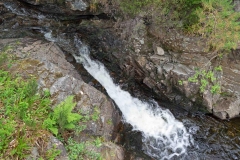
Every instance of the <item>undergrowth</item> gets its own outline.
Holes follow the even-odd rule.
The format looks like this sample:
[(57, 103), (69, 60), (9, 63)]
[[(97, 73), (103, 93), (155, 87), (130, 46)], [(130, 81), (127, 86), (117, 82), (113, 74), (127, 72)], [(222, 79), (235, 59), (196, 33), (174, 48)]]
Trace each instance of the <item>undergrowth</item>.
[(234, 11), (234, 7), (231, 0), (168, 0), (170, 1), (162, 0), (122, 0), (118, 1), (123, 14), (133, 16), (144, 16), (151, 19), (150, 21), (157, 22), (153, 25), (159, 25), (159, 28), (164, 27), (173, 28), (177, 28), (183, 31), (187, 34), (195, 35), (205, 37), (207, 46), (206, 51), (218, 52), (222, 52), (224, 50), (236, 49), (238, 43), (240, 39), (240, 23), (239, 21), (240, 17), (240, 13)]
[[(12, 46), (5, 46), (0, 53), (0, 128), (0, 159), (17, 159), (22, 160), (28, 158), (33, 148), (37, 146), (39, 154), (39, 159), (45, 159), (54, 160), (61, 152), (56, 146), (50, 149), (46, 150), (51, 132), (56, 136), (61, 137), (65, 136), (62, 140), (63, 143), (67, 145), (67, 148), (70, 159), (75, 159), (74, 156), (76, 148), (81, 149), (81, 145), (83, 150), (79, 150), (76, 152), (81, 154), (77, 155), (78, 159), (85, 159), (82, 157), (93, 159), (101, 159), (100, 154), (93, 151), (87, 151), (88, 142), (77, 143), (70, 137), (75, 133), (79, 133), (85, 129), (86, 129), (86, 125), (75, 126), (82, 119), (83, 123), (91, 120), (96, 121), (99, 116), (99, 111), (96, 106), (92, 116), (87, 115), (83, 116), (76, 113), (72, 113), (73, 109), (76, 105), (73, 101), (73, 96), (68, 97), (53, 109), (52, 109), (50, 90), (39, 90), (36, 80), (35, 78), (25, 79), (20, 75), (13, 75), (7, 70), (11, 67), (13, 60), (10, 53), (12, 50)], [(96, 147), (101, 146), (101, 142), (97, 137), (92, 144)], [(69, 133), (66, 140), (66, 133)], [(84, 118), (86, 117), (91, 117), (88, 119)]]
[(4, 70), (0, 70), (0, 125), (1, 123), (0, 132), (0, 157), (7, 159), (24, 159), (29, 154), (31, 149), (37, 141), (42, 135), (44, 133), (48, 134), (48, 132), (43, 128), (42, 123), (47, 117), (50, 111), (50, 106), (51, 102), (49, 96), (46, 95), (45, 92), (41, 93), (37, 93), (37, 85), (36, 80), (32, 79), (28, 80), (23, 79), (21, 76), (12, 76), (9, 72)]

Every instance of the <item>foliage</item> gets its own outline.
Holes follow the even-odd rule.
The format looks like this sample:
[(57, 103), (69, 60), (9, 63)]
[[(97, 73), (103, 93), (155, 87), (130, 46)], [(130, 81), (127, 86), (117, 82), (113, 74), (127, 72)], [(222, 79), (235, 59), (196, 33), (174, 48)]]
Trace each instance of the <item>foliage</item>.
[(37, 90), (37, 85), (34, 79), (29, 80), (25, 80), (19, 76), (14, 77), (8, 72), (0, 69), (0, 124), (1, 122), (0, 131), (0, 156), (6, 158), (4, 159), (13, 158), (24, 159), (28, 154), (30, 149), (32, 145), (33, 139), (38, 138), (40, 133), (43, 129), (42, 124), (47, 117), (49, 110), (50, 101), (49, 97), (41, 94), (36, 94)]
[(94, 145), (97, 147), (101, 147), (102, 143), (102, 139), (99, 137), (97, 137), (94, 141)]
[(178, 83), (179, 85), (183, 85), (183, 81), (181, 80), (179, 80)]
[(160, 0), (129, 0), (131, 1), (127, 0), (120, 0), (119, 3), (120, 3), (120, 7), (122, 11), (127, 13), (132, 16), (137, 14), (142, 11), (145, 6), (154, 5), (152, 4), (156, 5), (160, 2), (162, 1)]
[[(38, 86), (35, 79), (25, 79), (19, 75), (14, 76), (4, 69), (8, 69), (9, 63), (12, 62), (10, 55), (8, 52), (12, 47), (8, 46), (3, 48), (0, 57), (0, 135), (0, 159), (26, 159), (31, 152), (32, 147), (36, 144), (40, 147), (46, 146), (47, 141), (50, 134), (48, 131), (49, 130), (56, 135), (60, 132), (59, 136), (63, 136), (65, 131), (75, 131), (70, 133), (77, 133), (77, 134), (86, 129), (87, 125), (83, 124), (76, 126), (74, 125), (82, 118), (82, 123), (90, 121), (98, 121), (100, 112), (99, 107), (95, 106), (91, 115), (85, 115), (84, 117), (76, 113), (72, 113), (74, 107), (77, 103), (73, 103), (73, 96), (69, 96), (52, 110), (51, 107), (50, 92), (47, 88), (44, 91), (38, 90)], [(78, 142), (71, 142), (67, 143), (70, 144), (68, 152), (74, 156), (74, 148), (80, 149), (77, 152), (81, 151), (81, 146), (84, 149), (81, 153), (82, 156), (91, 159), (101, 159), (100, 154), (86, 148), (92, 143), (88, 142), (76, 143)], [(40, 152), (40, 159), (55, 159), (61, 152), (55, 147), (45, 151)], [(96, 147), (100, 147), (102, 145), (102, 141), (100, 138), (96, 138), (93, 143)], [(67, 139), (62, 139), (63, 141)]]
[(90, 144), (89, 142), (85, 142), (79, 143), (75, 142), (72, 138), (69, 138), (67, 142), (67, 144), (66, 148), (68, 152), (68, 157), (69, 155), (70, 160), (82, 160), (89, 159), (96, 160), (100, 160), (102, 159), (99, 153), (97, 153), (93, 151), (89, 151), (87, 148)]
[(72, 113), (73, 108), (75, 107), (76, 103), (73, 103), (73, 96), (69, 96), (62, 102), (55, 107), (52, 114), (48, 115), (50, 116), (45, 120), (43, 125), (48, 129), (54, 133), (52, 134), (58, 135), (58, 129), (60, 133), (64, 133), (62, 132), (66, 129), (74, 129), (75, 127), (75, 123), (79, 121), (82, 117), (82, 116), (76, 113)]
[(78, 125), (77, 127), (76, 125), (75, 132), (77, 134), (79, 134), (80, 133), (88, 127), (85, 125)]
[(94, 108), (94, 111), (92, 115), (91, 114), (91, 118), (93, 121), (97, 121), (99, 118), (100, 112), (98, 107), (96, 105)]
[(210, 49), (215, 51), (224, 50), (236, 49), (238, 43), (240, 39), (240, 24), (238, 20), (240, 18), (240, 14), (236, 12), (234, 12), (233, 7), (230, 0), (202, 0), (201, 3), (201, 7), (197, 8), (194, 12), (194, 14), (196, 14), (198, 18), (198, 22), (191, 26), (192, 32), (200, 34), (208, 40), (207, 42)]
[(47, 151), (46, 158), (49, 160), (55, 160), (55, 159), (59, 154), (60, 156), (61, 151), (57, 149), (56, 148), (56, 144), (55, 146)]
[(240, 22), (238, 21), (240, 17), (240, 13), (234, 12), (232, 2), (231, 0), (173, 0), (169, 1), (161, 0), (122, 0), (119, 2), (122, 12), (131, 15), (136, 15), (140, 13), (148, 17), (151, 15), (153, 16), (151, 17), (154, 21), (160, 23), (162, 28), (166, 23), (166, 27), (178, 27), (187, 33), (195, 35), (199, 35), (205, 38), (208, 46), (207, 48), (208, 50), (217, 52), (219, 51), (226, 50), (235, 49), (240, 39)]
[[(206, 89), (208, 85), (212, 85), (211, 86), (210, 90), (212, 94), (216, 94), (220, 92), (221, 88), (220, 84), (218, 83), (213, 71), (200, 70), (196, 70), (195, 74), (191, 77), (188, 78), (188, 81), (191, 82), (196, 83), (200, 83), (200, 92), (204, 92)], [(217, 66), (219, 67), (215, 67), (215, 71), (220, 71), (221, 66)]]

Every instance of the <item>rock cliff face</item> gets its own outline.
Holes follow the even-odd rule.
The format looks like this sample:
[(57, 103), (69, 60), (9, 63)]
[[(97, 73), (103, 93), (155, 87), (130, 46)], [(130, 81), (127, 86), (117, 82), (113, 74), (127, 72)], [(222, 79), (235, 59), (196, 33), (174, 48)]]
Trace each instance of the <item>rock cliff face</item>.
[[(220, 58), (212, 53), (206, 51), (206, 45), (203, 39), (199, 37), (187, 36), (177, 30), (169, 28), (161, 28), (156, 24), (147, 24), (142, 17), (137, 17), (133, 19), (119, 20), (112, 29), (87, 29), (85, 31), (97, 36), (87, 38), (91, 46), (98, 44), (97, 48), (101, 49), (91, 51), (95, 57), (107, 59), (108, 63), (114, 63), (118, 65), (129, 79), (134, 79), (145, 85), (156, 93), (163, 99), (167, 99), (181, 106), (187, 110), (192, 111), (200, 110), (206, 113), (211, 113), (219, 118), (224, 119), (238, 117), (240, 112), (239, 107), (239, 66), (240, 64), (239, 49), (225, 54)], [(194, 83), (187, 80), (196, 73), (196, 69), (213, 70), (216, 81), (215, 83), (221, 85), (221, 89), (219, 93), (213, 94), (211, 90), (212, 83), (210, 83), (203, 92), (200, 92), (200, 82)], [(222, 70), (214, 70), (216, 66), (222, 66)], [(94, 23), (92, 27), (98, 28), (99, 24)]]
[[(11, 46), (11, 54), (15, 59), (13, 65), (10, 70), (13, 75), (20, 74), (24, 77), (28, 78), (35, 77), (38, 82), (39, 88), (43, 89), (50, 89), (52, 104), (53, 102), (53, 107), (70, 95), (74, 95), (77, 105), (74, 110), (83, 114), (88, 114), (92, 115), (97, 109), (100, 118), (86, 122), (80, 122), (79, 125), (86, 125), (86, 128), (80, 134), (75, 134), (74, 139), (79, 142), (86, 140), (92, 141), (92, 137), (99, 136), (103, 138), (105, 142), (100, 149), (93, 148), (90, 150), (95, 150), (102, 153), (104, 159), (105, 155), (107, 160), (113, 159), (118, 160), (123, 159), (124, 155), (123, 149), (115, 144), (111, 143), (114, 126), (116, 120), (114, 118), (119, 116), (115, 109), (111, 100), (102, 93), (91, 86), (83, 82), (80, 76), (73, 66), (67, 62), (64, 54), (58, 46), (51, 42), (42, 42), (44, 41), (28, 38), (21, 39), (6, 39), (0, 40), (0, 48), (7, 46)], [(49, 148), (55, 144), (57, 145), (58, 149), (62, 150), (62, 153), (58, 159), (67, 159), (66, 152), (62, 143), (53, 137), (49, 137)], [(35, 147), (32, 152), (32, 159), (38, 159), (38, 152)], [(112, 158), (108, 158), (110, 154)]]
[[(240, 64), (239, 49), (226, 54), (220, 59), (211, 52), (206, 52), (206, 45), (201, 37), (189, 37), (174, 29), (166, 28), (161, 28), (156, 24), (153, 23), (146, 26), (142, 18), (135, 18), (122, 21), (115, 26), (122, 39), (126, 41), (128, 48), (132, 48), (132, 51), (127, 52), (128, 57), (132, 60), (130, 65), (135, 67), (127, 67), (130, 68), (134, 68), (134, 70), (125, 69), (129, 72), (133, 72), (142, 78), (142, 82), (157, 93), (162, 93), (172, 101), (182, 106), (188, 110), (193, 110), (193, 104), (198, 104), (202, 106), (196, 109), (210, 113), (222, 119), (232, 118), (238, 116), (240, 112), (239, 107), (240, 107), (239, 103), (240, 99), (239, 95), (240, 91), (239, 88), (240, 72), (239, 68)], [(195, 83), (191, 82), (187, 79), (196, 73), (195, 69), (212, 69), (219, 65), (223, 66), (221, 71), (214, 71), (217, 83), (222, 86), (220, 93), (216, 94), (211, 93), (210, 84), (202, 94), (199, 89), (200, 85), (199, 82)], [(142, 74), (138, 74), (140, 70)], [(126, 61), (122, 63), (127, 63)]]
[[(240, 48), (224, 55), (222, 60), (216, 60), (214, 53), (206, 52), (204, 39), (199, 37), (187, 36), (177, 30), (170, 27), (161, 27), (161, 24), (157, 24), (147, 21), (146, 17), (139, 16), (134, 18), (128, 18), (124, 20), (120, 18), (112, 25), (108, 25), (108, 29), (103, 29), (107, 32), (101, 33), (102, 27), (107, 26), (102, 24), (107, 23), (104, 21), (100, 21), (91, 26), (99, 29), (93, 30), (93, 34), (100, 35), (99, 40), (105, 42), (96, 42), (102, 45), (101, 52), (109, 59), (114, 59), (113, 63), (118, 63), (119, 67), (131, 78), (136, 79), (147, 86), (161, 97), (167, 97), (169, 100), (182, 106), (188, 110), (201, 110), (205, 112), (211, 113), (222, 119), (232, 118), (238, 116), (240, 111), (239, 102), (239, 58), (238, 54)], [(109, 2), (102, 0), (97, 1), (83, 0), (54, 0), (50, 1), (44, 0), (18, 0), (29, 4), (36, 9), (46, 13), (52, 13), (58, 15), (65, 15), (69, 18), (74, 15), (96, 15), (102, 13), (110, 14), (114, 16), (118, 6), (116, 1)], [(211, 83), (203, 93), (199, 91), (200, 84), (189, 82), (188, 78), (194, 75), (196, 68), (203, 68), (207, 70), (211, 70), (215, 67), (221, 65), (223, 70), (215, 73), (218, 82), (222, 87), (220, 93), (216, 94), (212, 94), (210, 90)], [(4, 14), (4, 18), (0, 18), (0, 23), (4, 23), (9, 18), (13, 18), (15, 14)], [(113, 41), (104, 41), (104, 37), (109, 37), (112, 33)], [(239, 11), (239, 1), (234, 1), (236, 11)], [(121, 49), (118, 45), (115, 38), (122, 42)], [(21, 25), (20, 21), (12, 26), (17, 27), (16, 25)], [(71, 81), (66, 79), (60, 81)], [(192, 107), (199, 105), (199, 107)], [(41, 22), (35, 22), (39, 24)], [(92, 39), (92, 41), (97, 41)]]

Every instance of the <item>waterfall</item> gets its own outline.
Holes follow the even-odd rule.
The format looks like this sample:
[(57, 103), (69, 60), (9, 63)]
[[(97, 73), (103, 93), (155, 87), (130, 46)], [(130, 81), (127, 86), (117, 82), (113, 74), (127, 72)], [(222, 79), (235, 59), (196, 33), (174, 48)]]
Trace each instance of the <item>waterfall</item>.
[(142, 140), (144, 144), (143, 148), (146, 154), (158, 159), (170, 159), (173, 157), (182, 155), (186, 154), (186, 150), (192, 140), (191, 141), (191, 136), (186, 130), (186, 129), (182, 123), (175, 119), (171, 112), (167, 109), (163, 110), (158, 106), (153, 109), (153, 104), (145, 102), (133, 97), (127, 92), (121, 89), (118, 85), (114, 84), (112, 79), (107, 71), (103, 65), (99, 62), (91, 60), (89, 56), (89, 52), (88, 47), (79, 40), (75, 38), (75, 42), (78, 49), (79, 49), (79, 53), (74, 55), (75, 58), (78, 63), (82, 63), (85, 69), (105, 88), (108, 94), (115, 102), (120, 109), (123, 115), (124, 121), (132, 125), (133, 126), (133, 130), (137, 130), (142, 132), (143, 139)]

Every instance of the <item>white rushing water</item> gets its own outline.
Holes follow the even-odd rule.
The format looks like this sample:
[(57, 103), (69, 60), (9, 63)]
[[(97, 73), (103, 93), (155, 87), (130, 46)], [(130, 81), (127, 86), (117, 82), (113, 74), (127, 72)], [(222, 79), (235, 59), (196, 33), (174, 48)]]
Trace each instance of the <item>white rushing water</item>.
[(190, 145), (191, 137), (187, 132), (183, 124), (174, 118), (174, 117), (169, 110), (164, 110), (159, 107), (153, 110), (152, 104), (144, 102), (138, 99), (133, 97), (127, 92), (121, 89), (118, 85), (114, 84), (112, 79), (107, 71), (104, 66), (100, 63), (96, 61), (91, 60), (89, 56), (89, 51), (87, 46), (83, 44), (78, 40), (74, 40), (79, 50), (79, 54), (74, 56), (78, 63), (82, 63), (85, 68), (106, 90), (109, 96), (113, 99), (120, 109), (126, 122), (131, 124), (134, 130), (141, 131), (143, 136), (144, 149), (147, 154), (158, 159), (170, 159), (175, 156), (186, 154), (186, 148)]
[[(124, 121), (132, 125), (134, 130), (141, 131), (143, 136), (143, 148), (146, 154), (157, 159), (170, 159), (175, 156), (181, 156), (185, 154), (187, 148), (193, 141), (190, 134), (186, 130), (186, 129), (182, 123), (175, 119), (171, 112), (167, 109), (163, 110), (155, 103), (150, 103), (144, 102), (138, 99), (133, 97), (127, 92), (121, 89), (118, 85), (114, 84), (112, 79), (102, 63), (91, 60), (89, 56), (89, 52), (88, 47), (75, 37), (75, 43), (80, 53), (73, 55), (78, 63), (82, 63), (85, 69), (105, 88), (109, 96), (113, 99), (120, 109), (123, 115)], [(59, 39), (53, 37), (50, 30), (50, 32), (42, 32), (47, 40), (54, 42), (60, 41)], [(155, 106), (157, 105), (157, 107), (152, 107)]]

